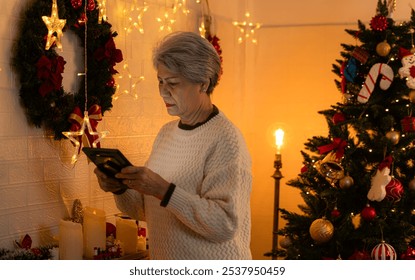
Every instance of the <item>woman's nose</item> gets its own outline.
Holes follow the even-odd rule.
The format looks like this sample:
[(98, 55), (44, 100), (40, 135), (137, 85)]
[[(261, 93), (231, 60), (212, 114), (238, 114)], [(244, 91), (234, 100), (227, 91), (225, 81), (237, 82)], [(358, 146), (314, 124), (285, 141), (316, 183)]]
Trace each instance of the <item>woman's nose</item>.
[(169, 91), (166, 87), (167, 86), (161, 85), (159, 87), (159, 91), (161, 96), (164, 97), (170, 96), (170, 92)]

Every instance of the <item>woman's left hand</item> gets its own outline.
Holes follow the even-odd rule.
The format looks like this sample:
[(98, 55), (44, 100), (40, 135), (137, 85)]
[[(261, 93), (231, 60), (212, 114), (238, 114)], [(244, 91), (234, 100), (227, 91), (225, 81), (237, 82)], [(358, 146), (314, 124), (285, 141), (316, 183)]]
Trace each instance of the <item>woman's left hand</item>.
[(143, 194), (147, 195), (151, 195), (161, 200), (164, 196), (167, 191), (170, 184), (158, 174), (146, 167), (129, 166), (122, 169), (121, 172), (116, 174), (115, 177), (123, 180), (123, 183), (127, 185), (129, 188), (134, 189)]

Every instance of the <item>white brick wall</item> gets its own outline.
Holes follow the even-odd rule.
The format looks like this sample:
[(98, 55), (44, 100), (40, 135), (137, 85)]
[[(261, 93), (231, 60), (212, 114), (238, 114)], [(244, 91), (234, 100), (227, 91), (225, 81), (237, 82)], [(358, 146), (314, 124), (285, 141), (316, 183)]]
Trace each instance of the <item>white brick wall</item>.
[[(69, 140), (55, 141), (42, 130), (29, 126), (19, 102), (18, 93), (19, 86), (15, 80), (15, 75), (10, 68), (11, 48), (17, 31), (16, 24), (24, 7), (30, 0), (0, 0), (0, 60), (0, 177), (0, 248), (13, 249), (13, 240), (19, 240), (26, 234), (30, 234), (35, 246), (50, 243), (58, 233), (59, 220), (70, 215), (73, 201), (80, 198), (83, 205), (105, 209), (109, 221), (113, 221), (113, 215), (119, 212), (115, 207), (112, 196), (101, 191), (92, 172), (94, 167), (87, 163), (85, 156), (81, 156), (75, 166), (69, 162), (74, 150)], [(151, 64), (151, 47), (163, 34), (158, 32), (158, 25), (155, 19), (159, 12), (165, 8), (165, 1), (147, 0), (150, 7), (144, 18), (145, 35), (134, 32), (126, 37), (123, 30), (124, 20), (121, 12), (130, 0), (107, 0), (107, 11), (110, 23), (119, 34), (115, 39), (118, 48), (123, 49), (124, 61), (129, 63), (132, 74), (137, 76), (144, 75), (146, 79), (138, 85), (138, 98), (128, 95), (121, 95), (113, 104), (113, 110), (105, 113), (104, 120), (99, 124), (98, 129), (110, 131), (110, 135), (101, 142), (103, 147), (116, 147), (121, 149), (135, 165), (143, 164), (148, 155), (155, 135), (162, 124), (171, 119), (166, 113), (158, 93), (155, 72)], [(71, 43), (64, 32), (64, 50), (62, 54), (67, 62), (65, 73), (76, 72), (84, 66), (76, 65), (80, 60), (76, 54), (81, 49)], [(197, 28), (196, 17), (200, 12), (199, 7), (193, 6), (199, 9), (188, 16), (182, 16), (175, 25), (175, 30), (188, 30)], [(129, 88), (129, 79), (119, 80), (121, 88)], [(64, 76), (64, 88), (72, 87), (74, 83)], [(122, 62), (114, 68), (121, 70)], [(169, 7), (174, 1), (167, 1)]]

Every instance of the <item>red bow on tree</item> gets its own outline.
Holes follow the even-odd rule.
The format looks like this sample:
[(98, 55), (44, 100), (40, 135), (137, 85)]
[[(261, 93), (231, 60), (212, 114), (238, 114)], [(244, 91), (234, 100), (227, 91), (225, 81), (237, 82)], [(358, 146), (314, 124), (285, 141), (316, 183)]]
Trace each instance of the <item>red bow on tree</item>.
[[(90, 124), (92, 131), (90, 131), (88, 126), (85, 122), (85, 117), (80, 108), (75, 106), (73, 113), (69, 116), (69, 120), (72, 124), (70, 130), (73, 131), (78, 131), (83, 129), (83, 134), (78, 137), (78, 141), (86, 147), (91, 147), (95, 141), (100, 136), (91, 134), (91, 132), (97, 132), (96, 128), (98, 124), (98, 122), (102, 120), (101, 107), (95, 104), (91, 106), (87, 113), (88, 113), (88, 120)], [(100, 143), (97, 143), (97, 147), (100, 147)], [(81, 144), (79, 150), (82, 146)]]
[(318, 147), (319, 153), (322, 154), (329, 152), (333, 150), (336, 150), (336, 159), (340, 159), (343, 157), (344, 153), (344, 148), (346, 147), (347, 143), (346, 141), (340, 138), (334, 138), (332, 143), (322, 146)]

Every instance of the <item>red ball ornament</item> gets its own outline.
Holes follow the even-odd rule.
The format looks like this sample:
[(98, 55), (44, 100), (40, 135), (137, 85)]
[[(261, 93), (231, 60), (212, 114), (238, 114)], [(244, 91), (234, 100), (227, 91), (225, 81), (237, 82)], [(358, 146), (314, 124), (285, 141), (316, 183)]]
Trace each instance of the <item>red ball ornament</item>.
[(386, 198), (391, 201), (394, 202), (399, 202), (404, 191), (404, 189), (400, 181), (395, 178), (392, 178), (390, 182), (387, 184), (385, 188), (386, 192)]
[(88, 0), (87, 9), (88, 11), (92, 11), (95, 10), (96, 6), (95, 5), (95, 1), (93, 0)]
[(395, 260), (397, 259), (397, 255), (395, 249), (389, 244), (384, 241), (381, 241), (383, 242), (375, 246), (372, 250), (371, 255), (372, 259), (377, 260)]
[(377, 213), (376, 212), (375, 208), (371, 207), (368, 203), (363, 210), (362, 209), (361, 216), (362, 218), (367, 221), (371, 221), (376, 218)]
[(378, 31), (382, 31), (386, 30), (388, 26), (388, 22), (386, 17), (381, 15), (376, 15), (378, 16), (373, 17), (370, 23), (370, 26), (372, 30)]
[(362, 251), (356, 250), (355, 251), (349, 258), (349, 260), (371, 260), (371, 257), (369, 253), (365, 250)]
[(413, 248), (409, 246), (408, 245), (407, 251), (402, 254), (401, 255), (401, 259), (404, 260), (415, 260), (415, 248)]
[(71, 4), (72, 6), (75, 10), (80, 8), (82, 6), (82, 2), (84, 1), (81, 0), (71, 0)]
[(346, 119), (345, 115), (343, 114), (344, 113), (338, 112), (333, 115), (332, 120), (333, 124), (336, 125), (345, 121)]
[(331, 211), (331, 216), (334, 218), (338, 218), (341, 214), (339, 210), (338, 211), (337, 207), (333, 207), (335, 208)]

